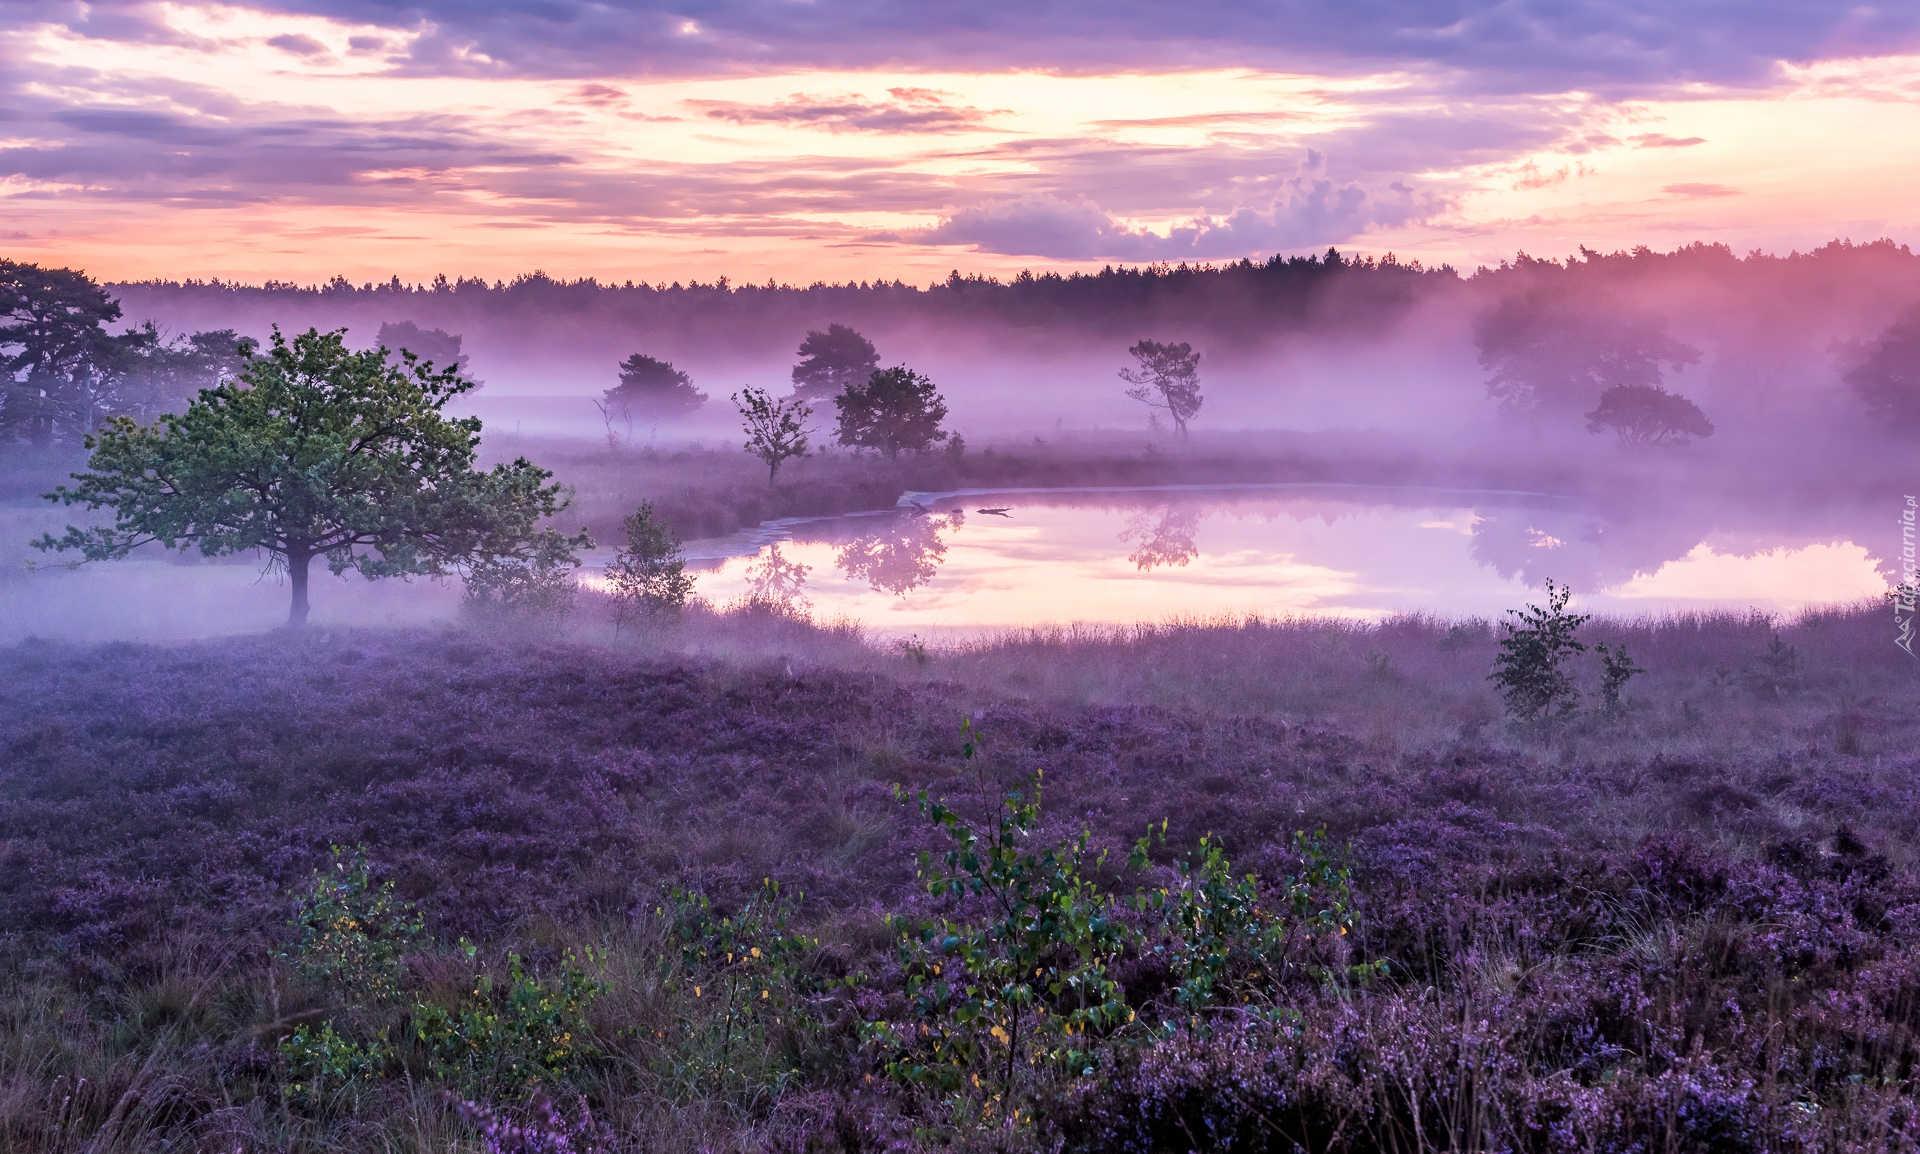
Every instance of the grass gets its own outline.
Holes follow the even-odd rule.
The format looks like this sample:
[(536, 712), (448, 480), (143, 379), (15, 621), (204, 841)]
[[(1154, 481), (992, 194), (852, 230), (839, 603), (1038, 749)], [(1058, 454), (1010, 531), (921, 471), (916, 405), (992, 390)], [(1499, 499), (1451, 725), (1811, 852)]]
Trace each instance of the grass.
[[(301, 1024), (345, 1016), (342, 995), (287, 962), (294, 894), (335, 845), (364, 846), (376, 872), (422, 911), (428, 940), (406, 955), (408, 988), (453, 1006), (478, 971), (504, 977), (509, 951), (550, 977), (568, 952), (605, 951), (589, 1021), (600, 1055), (545, 1086), (563, 1116), (587, 1102), (608, 1150), (844, 1150), (936, 1144), (1132, 1149), (1778, 1149), (1911, 1148), (1919, 982), (1914, 672), (1874, 605), (1779, 622), (1725, 615), (1588, 625), (1583, 638), (1623, 645), (1652, 673), (1630, 684), (1627, 717), (1515, 730), (1498, 718), (1485, 623), (1242, 621), (1015, 633), (911, 659), (764, 607), (690, 614), (613, 643), (588, 611), (573, 634), (449, 631), (283, 635), (173, 647), (21, 645), (0, 653), (1, 828), (0, 1145), (19, 1150), (483, 1149), (470, 1097), (530, 1117), (526, 1088), (436, 1083), (415, 1059), (316, 1105), (294, 1101), (279, 1043)], [(942, 907), (915, 882), (915, 855), (944, 841), (893, 798), (893, 784), (928, 789), (977, 821), (1000, 788), (1042, 769), (1049, 789), (1038, 839), (1090, 829), (1095, 847), (1121, 849), (1164, 818), (1168, 854), (1211, 833), (1242, 869), (1276, 880), (1299, 870), (1293, 831), (1324, 826), (1354, 871), (1357, 926), (1341, 949), (1388, 966), (1370, 985), (1289, 980), (1274, 991), (1288, 1025), (1227, 1015), (1118, 1057), (1100, 1077), (1051, 1079), (1022, 1128), (949, 1131), (939, 1103), (887, 1083), (855, 1027), (899, 996), (885, 914), (916, 916)], [(663, 894), (685, 886), (733, 912), (770, 877), (805, 895), (796, 922), (816, 942), (792, 976), (813, 1027), (766, 1026), (716, 1060), (712, 1005), (671, 972)], [(990, 774), (966, 773), (954, 729), (963, 713), (988, 735)], [(1157, 979), (1138, 961), (1115, 971), (1144, 1012)]]

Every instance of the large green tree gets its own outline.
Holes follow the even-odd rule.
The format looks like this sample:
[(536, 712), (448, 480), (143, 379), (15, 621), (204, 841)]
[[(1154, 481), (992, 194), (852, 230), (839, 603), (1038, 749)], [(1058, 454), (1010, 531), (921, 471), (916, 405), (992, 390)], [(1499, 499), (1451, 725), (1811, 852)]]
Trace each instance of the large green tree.
[(114, 510), (114, 525), (78, 528), (34, 542), (42, 550), (78, 550), (89, 560), (118, 558), (151, 541), (171, 549), (194, 544), (208, 556), (260, 549), (284, 564), (293, 585), (289, 624), (303, 625), (309, 612), (308, 571), (314, 557), (324, 557), (335, 575), (354, 568), (367, 577), (435, 575), (521, 556), (538, 545), (541, 522), (566, 508), (562, 488), (523, 458), (481, 472), (475, 465), (481, 421), (449, 418), (442, 411), (447, 402), (475, 386), (453, 366), (433, 371), (410, 355), (395, 365), (383, 349), (351, 351), (338, 332), (307, 331), (289, 342), (276, 330), (266, 355), (249, 357), (238, 379), (202, 392), (182, 413), (145, 427), (126, 417), (115, 418), (87, 439), (90, 469), (47, 497), (64, 504)]

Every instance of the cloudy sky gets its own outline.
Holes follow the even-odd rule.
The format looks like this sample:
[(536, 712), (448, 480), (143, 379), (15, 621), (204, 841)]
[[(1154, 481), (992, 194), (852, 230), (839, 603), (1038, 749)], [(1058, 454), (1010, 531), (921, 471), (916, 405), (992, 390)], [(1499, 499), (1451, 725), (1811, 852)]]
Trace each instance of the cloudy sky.
[(0, 255), (83, 267), (102, 277), (401, 278), (518, 273), (652, 280), (934, 279), (951, 268), (988, 273), (1345, 249), (1472, 266), (1512, 255), (1706, 240), (1782, 252), (1840, 237), (1920, 239), (1920, 5), (1768, 0), (896, 0), (280, 0), (243, 4), (5, 0), (0, 18)]

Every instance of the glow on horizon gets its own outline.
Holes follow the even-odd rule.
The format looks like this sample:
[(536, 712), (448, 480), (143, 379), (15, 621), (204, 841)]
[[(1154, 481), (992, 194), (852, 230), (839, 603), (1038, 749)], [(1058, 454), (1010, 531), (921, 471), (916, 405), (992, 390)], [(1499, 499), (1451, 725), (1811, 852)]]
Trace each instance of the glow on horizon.
[[(13, 35), (12, 49), (41, 68), (37, 90), (91, 99), (96, 107), (171, 113), (238, 128), (270, 116), (310, 124), (409, 126), (517, 156), (366, 170), (343, 182), (199, 189), (12, 178), (0, 183), (9, 216), (8, 255), (82, 267), (107, 280), (158, 277), (428, 279), (436, 273), (504, 278), (539, 267), (560, 278), (775, 281), (899, 278), (922, 284), (954, 268), (985, 273), (1100, 267), (1108, 259), (1071, 260), (870, 238), (933, 226), (966, 196), (1056, 187), (1103, 202), (1104, 164), (1168, 184), (1163, 204), (1103, 205), (1120, 225), (1162, 234), (1201, 215), (1232, 212), (1233, 172), (1283, 176), (1282, 166), (1396, 117), (1448, 110), (1435, 75), (1412, 70), (1330, 78), (1229, 69), (1141, 74), (796, 71), (698, 79), (531, 80), (392, 76), (380, 54), (350, 49), (350, 37), (402, 40), (408, 35), (316, 17), (282, 17), (235, 6), (170, 4), (158, 7), (180, 44), (102, 42), (47, 28)], [(1473, 115), (1550, 118), (1555, 142), (1472, 163), (1433, 163), (1400, 174), (1449, 205), (1426, 220), (1331, 240), (1344, 249), (1451, 263), (1467, 271), (1524, 249), (1540, 255), (1703, 240), (1770, 250), (1920, 233), (1920, 211), (1908, 192), (1920, 163), (1920, 56), (1784, 66), (1770, 90), (1737, 93), (1698, 86), (1673, 99), (1610, 103), (1586, 94), (1493, 101)], [(772, 109), (795, 96), (917, 101), (956, 112), (947, 132), (835, 131), (750, 117), (715, 119), (728, 105)], [(1220, 165), (1227, 176), (1179, 187), (1185, 157)], [(267, 37), (291, 33), (327, 49), (304, 58), (267, 45)], [(652, 182), (644, 204), (622, 180), (636, 174)], [(769, 173), (805, 179), (765, 192)]]

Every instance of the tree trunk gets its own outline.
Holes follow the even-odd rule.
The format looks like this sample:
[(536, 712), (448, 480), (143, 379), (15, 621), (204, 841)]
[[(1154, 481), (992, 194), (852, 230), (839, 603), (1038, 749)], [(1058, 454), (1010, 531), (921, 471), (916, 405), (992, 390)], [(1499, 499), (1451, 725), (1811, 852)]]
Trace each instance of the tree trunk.
[(309, 581), (309, 568), (313, 555), (310, 551), (289, 549), (287, 556), (287, 564), (292, 586), (292, 598), (288, 620), (289, 627), (297, 628), (306, 626), (310, 608), (308, 595)]

